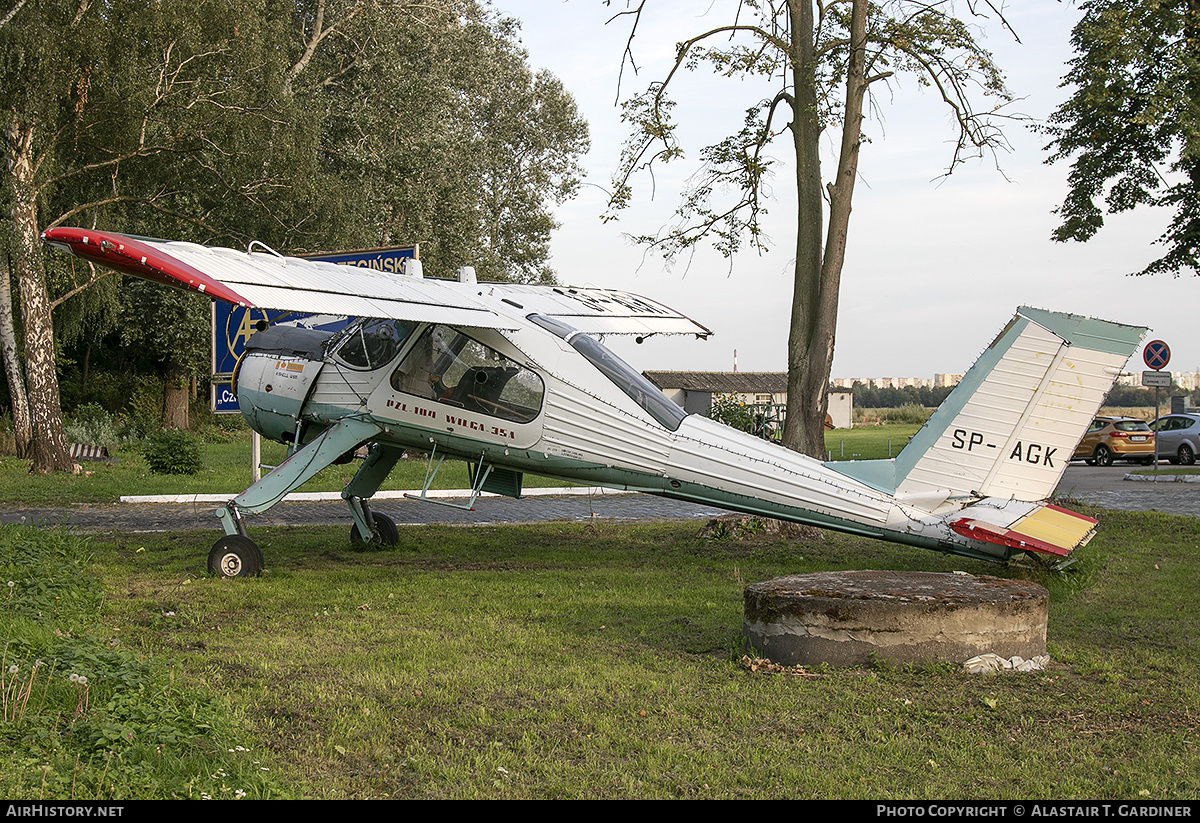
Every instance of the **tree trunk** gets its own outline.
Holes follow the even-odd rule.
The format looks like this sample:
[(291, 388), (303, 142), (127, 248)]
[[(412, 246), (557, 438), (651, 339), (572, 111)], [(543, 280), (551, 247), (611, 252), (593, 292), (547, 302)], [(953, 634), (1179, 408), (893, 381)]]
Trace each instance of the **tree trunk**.
[(10, 163), (9, 170), (13, 191), (13, 258), (21, 304), (24, 334), (25, 374), (27, 384), (32, 438), (32, 471), (39, 473), (72, 470), (62, 418), (56, 367), (50, 300), (45, 281), (41, 242), (37, 222), (37, 193), (34, 182), (36, 171), (33, 155), (33, 128), (18, 129), (15, 125), (11, 131), (20, 139), (9, 144)]
[(792, 306), (788, 347), (788, 393), (783, 445), (821, 459), (825, 457), (823, 443), (824, 397), (812, 398), (806, 376), (819, 366), (819, 342), (816, 338), (821, 304), (823, 202), (819, 150), (819, 140), (822, 130), (818, 108), (815, 80), (814, 29), (811, 3), (806, 0), (790, 2), (792, 38), (792, 66), (794, 91), (792, 133), (796, 162), (796, 185), (798, 196), (798, 222)]
[(24, 377), (19, 358), (15, 326), (15, 319), (9, 261), (5, 259), (0, 270), (0, 350), (3, 360), (3, 365), (9, 388), (16, 452), (20, 459), (32, 458), (32, 432), (29, 406)]
[(821, 246), (822, 204), (819, 159), (820, 126), (816, 116), (816, 96), (812, 68), (812, 30), (811, 3), (793, 2), (793, 42), (797, 51), (795, 78), (796, 97), (793, 133), (797, 162), (797, 189), (799, 193), (799, 225), (789, 353), (788, 400), (783, 445), (825, 460), (824, 427), (828, 401), (828, 382), (834, 353), (841, 271), (844, 261), (852, 199), (861, 141), (862, 107), (868, 80), (864, 77), (867, 0), (854, 0), (851, 23), (851, 47), (846, 83), (846, 97), (837, 175), (829, 187), (830, 220), (823, 250)]
[(165, 395), (163, 427), (169, 429), (187, 430), (189, 426), (189, 381), (182, 368), (177, 362), (171, 360), (168, 365), (165, 378)]

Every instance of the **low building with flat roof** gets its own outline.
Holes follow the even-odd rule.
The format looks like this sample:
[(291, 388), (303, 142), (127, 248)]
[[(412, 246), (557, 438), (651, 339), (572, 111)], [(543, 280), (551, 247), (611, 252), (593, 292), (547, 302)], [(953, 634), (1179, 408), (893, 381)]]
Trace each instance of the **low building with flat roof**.
[[(787, 372), (716, 372), (694, 371), (647, 371), (643, 374), (663, 391), (667, 396), (688, 413), (705, 414), (711, 409), (713, 395), (729, 395), (748, 406), (778, 410), (778, 420), (782, 422), (787, 399)], [(829, 391), (828, 410), (829, 422), (836, 428), (850, 428), (853, 424), (853, 395), (851, 389), (830, 387)]]

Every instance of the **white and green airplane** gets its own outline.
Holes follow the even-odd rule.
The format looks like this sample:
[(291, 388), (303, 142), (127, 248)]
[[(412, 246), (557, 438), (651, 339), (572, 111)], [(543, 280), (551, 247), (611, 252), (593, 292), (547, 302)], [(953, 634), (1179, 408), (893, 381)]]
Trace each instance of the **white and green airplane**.
[(1060, 565), (1093, 535), (1097, 521), (1046, 502), (1100, 404), (1147, 329), (1031, 308), (1020, 308), (934, 415), (895, 459), (825, 463), (684, 411), (596, 339), (604, 334), (709, 334), (708, 329), (650, 299), (603, 289), (478, 283), (468, 269), (455, 280), (423, 279), (415, 261), (401, 275), (256, 252), (136, 238), (87, 229), (55, 228), (43, 232), (45, 242), (97, 264), (246, 306), (359, 318), (338, 333), (277, 325), (252, 335), (233, 379), (246, 422), (263, 436), (290, 445), (289, 459), (216, 511), (225, 532), (210, 551), (209, 569), (222, 576), (249, 576), (263, 569), (262, 553), (247, 533), (244, 516), (265, 511), (325, 467), (367, 446), (367, 457), (343, 493), (353, 517), (352, 539), (393, 544), (399, 539), (395, 522), (367, 504), (406, 449), (429, 453), (431, 476), (444, 458), (469, 461), (473, 486), (468, 507), (482, 491), (520, 496), (524, 473), (670, 497), (1001, 563), (1028, 552)]

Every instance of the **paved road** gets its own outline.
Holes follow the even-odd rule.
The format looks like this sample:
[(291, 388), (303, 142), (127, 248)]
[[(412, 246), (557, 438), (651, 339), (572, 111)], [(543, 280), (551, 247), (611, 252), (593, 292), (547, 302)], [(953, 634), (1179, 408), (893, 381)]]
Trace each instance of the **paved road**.
[[(595, 518), (643, 520), (666, 519), (705, 519), (724, 514), (723, 510), (699, 504), (667, 500), (640, 494), (598, 494), (567, 497), (533, 497), (521, 500), (499, 497), (480, 498), (474, 511), (403, 499), (379, 501), (375, 508), (390, 515), (398, 524), (531, 522), (545, 520), (589, 520)], [(63, 524), (83, 530), (134, 531), (220, 530), (213, 503), (189, 504), (128, 504), (58, 508), (0, 508), (0, 523)], [(1157, 483), (1124, 481), (1130, 469), (1122, 466), (1106, 467), (1069, 466), (1058, 489), (1059, 495), (1077, 498), (1111, 509), (1160, 511), (1200, 517), (1200, 483), (1167, 482)], [(249, 526), (330, 524), (350, 526), (351, 520), (347, 507), (341, 501), (284, 503), (248, 520)]]
[[(390, 516), (400, 525), (435, 523), (469, 524), (569, 520), (587, 521), (596, 518), (636, 520), (678, 519), (707, 519), (727, 512), (705, 505), (663, 499), (641, 494), (613, 494), (583, 496), (533, 497), (519, 500), (503, 497), (488, 497), (477, 500), (474, 511), (427, 502), (402, 499), (389, 499), (376, 502), (373, 508)], [(200, 529), (220, 530), (215, 503), (191, 504), (126, 504), (61, 508), (0, 508), (0, 523), (61, 524), (80, 529), (114, 531), (166, 531)], [(352, 522), (347, 505), (339, 500), (314, 502), (283, 502), (262, 514), (247, 517), (247, 526), (328, 524), (349, 526)]]
[[(1056, 491), (1059, 496), (1078, 498), (1109, 509), (1136, 511), (1159, 511), (1168, 513), (1200, 516), (1200, 482), (1167, 482), (1173, 475), (1159, 474), (1160, 482), (1135, 482), (1122, 479), (1133, 470), (1127, 466), (1091, 467), (1080, 464), (1068, 468)], [(1137, 466), (1140, 472), (1145, 467)], [(1168, 467), (1163, 463), (1160, 469)]]

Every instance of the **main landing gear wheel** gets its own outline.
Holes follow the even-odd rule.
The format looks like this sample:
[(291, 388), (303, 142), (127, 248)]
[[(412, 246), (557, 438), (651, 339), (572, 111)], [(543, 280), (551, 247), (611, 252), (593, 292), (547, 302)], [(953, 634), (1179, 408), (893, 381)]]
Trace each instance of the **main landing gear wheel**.
[(262, 572), (264, 562), (260, 549), (254, 541), (241, 535), (227, 535), (216, 542), (209, 554), (208, 565), (210, 573), (218, 576), (231, 578), (255, 576)]
[(1111, 451), (1108, 447), (1102, 445), (1097, 447), (1094, 455), (1097, 465), (1105, 467), (1113, 465), (1113, 455)]
[[(375, 545), (388, 546), (396, 546), (399, 541), (398, 529), (394, 521), (386, 515), (378, 513), (372, 513), (374, 524), (374, 532), (370, 543)], [(357, 526), (352, 524), (350, 534), (352, 544), (360, 545), (364, 542), (358, 531)]]

